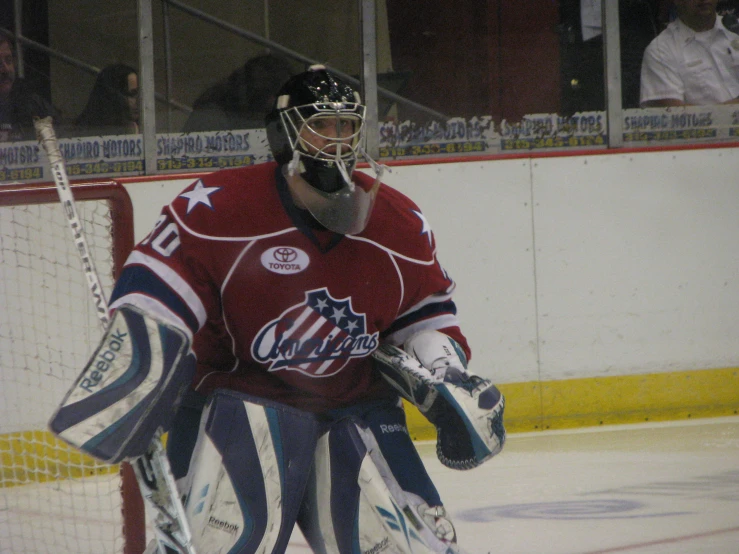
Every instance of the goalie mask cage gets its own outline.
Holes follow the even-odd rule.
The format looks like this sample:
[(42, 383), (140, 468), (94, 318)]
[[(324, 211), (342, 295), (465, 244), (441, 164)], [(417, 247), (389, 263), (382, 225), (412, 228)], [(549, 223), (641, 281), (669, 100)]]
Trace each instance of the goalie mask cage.
[[(131, 466), (110, 466), (97, 462), (62, 443), (46, 430), (48, 421), (83, 368), (102, 335), (103, 331), (63, 207), (53, 184), (0, 185), (0, 554), (70, 553), (111, 553), (140, 554), (145, 548), (145, 510)], [(107, 299), (110, 295), (116, 272), (133, 246), (132, 204), (124, 188), (116, 183), (73, 184), (78, 214)]]

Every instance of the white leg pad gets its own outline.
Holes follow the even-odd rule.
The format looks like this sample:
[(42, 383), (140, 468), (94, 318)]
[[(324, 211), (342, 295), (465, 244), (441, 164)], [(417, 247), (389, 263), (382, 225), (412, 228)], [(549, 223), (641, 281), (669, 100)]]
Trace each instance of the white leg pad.
[(190, 471), (181, 484), (187, 492), (185, 511), (192, 530), (193, 545), (197, 554), (277, 554), (285, 551), (296, 519), (313, 458), (319, 425), (312, 415), (282, 405), (230, 391), (215, 391), (203, 413), (200, 431), (190, 464)]
[(438, 525), (452, 527), (447, 518), (442, 522), (426, 513), (428, 507), (422, 499), (401, 489), (381, 453), (373, 434), (354, 420), (342, 420), (320, 439), (317, 444), (313, 475), (299, 521), (302, 530), (314, 552), (327, 554), (378, 553), (391, 554), (450, 554), (458, 552), (456, 545), (437, 537)]

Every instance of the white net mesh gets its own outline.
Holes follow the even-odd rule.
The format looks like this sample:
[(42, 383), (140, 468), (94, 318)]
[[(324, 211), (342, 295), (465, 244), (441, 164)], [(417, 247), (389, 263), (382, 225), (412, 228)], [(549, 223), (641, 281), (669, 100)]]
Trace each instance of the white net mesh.
[[(124, 545), (119, 468), (100, 464), (77, 453), (45, 431), (49, 419), (84, 366), (102, 334), (102, 329), (61, 204), (50, 195), (50, 204), (5, 206), (0, 193), (0, 554), (65, 553), (122, 553)], [(113, 286), (113, 243), (110, 207), (105, 200), (77, 201), (77, 208), (94, 261), (107, 297)]]

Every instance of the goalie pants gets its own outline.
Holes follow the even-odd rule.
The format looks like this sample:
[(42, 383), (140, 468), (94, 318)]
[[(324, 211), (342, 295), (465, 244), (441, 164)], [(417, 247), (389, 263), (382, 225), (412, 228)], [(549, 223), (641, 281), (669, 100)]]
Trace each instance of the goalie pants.
[[(334, 422), (352, 415), (365, 423), (372, 432), (395, 478), (402, 489), (420, 496), (430, 506), (438, 506), (442, 504), (438, 491), (431, 480), (415, 447), (408, 433), (404, 411), (399, 399), (370, 402), (330, 411), (322, 415), (326, 422), (325, 431)], [(175, 417), (167, 442), (167, 452), (175, 479), (181, 479), (187, 475), (190, 459), (197, 439), (201, 416), (207, 397), (192, 390), (185, 398)]]

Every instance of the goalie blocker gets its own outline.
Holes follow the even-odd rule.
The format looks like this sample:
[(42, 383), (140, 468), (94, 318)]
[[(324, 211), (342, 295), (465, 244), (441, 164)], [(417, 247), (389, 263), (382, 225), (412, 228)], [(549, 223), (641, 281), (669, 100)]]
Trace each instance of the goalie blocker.
[(169, 429), (183, 391), (190, 385), (195, 371), (195, 356), (191, 353), (189, 337), (178, 328), (158, 320), (130, 305), (124, 305), (117, 310), (99, 346), (50, 421), (49, 426), (52, 432), (71, 445), (103, 461), (111, 464), (143, 455), (154, 436)]
[(470, 469), (478, 466), (502, 451), (506, 436), (503, 420), (505, 399), (496, 386), (489, 381), (467, 371), (466, 358), (455, 341), (446, 335), (437, 331), (423, 331), (407, 340), (404, 349), (388, 344), (381, 345), (373, 354), (376, 367), (387, 381), (407, 400), (416, 406), (419, 410), (437, 429), (437, 455), (442, 464), (453, 469)]

